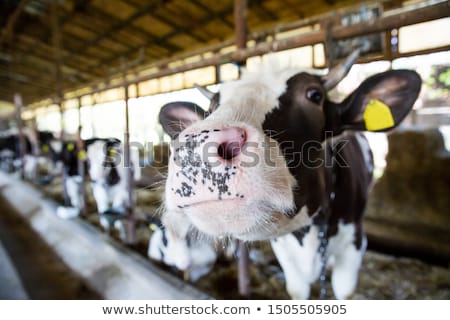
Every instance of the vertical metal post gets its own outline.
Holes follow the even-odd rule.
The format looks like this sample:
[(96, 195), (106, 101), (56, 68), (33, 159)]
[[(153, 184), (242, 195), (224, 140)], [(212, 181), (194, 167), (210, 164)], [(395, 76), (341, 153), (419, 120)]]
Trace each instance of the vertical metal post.
[(83, 217), (87, 217), (86, 203), (85, 180), (85, 167), (86, 153), (83, 141), (81, 137), (82, 130), (81, 115), (81, 97), (78, 97), (78, 124), (77, 141), (76, 146), (77, 144), (77, 158), (78, 172), (80, 176), (80, 196), (81, 200), (80, 211), (80, 215)]
[(329, 69), (333, 67), (335, 63), (334, 53), (333, 51), (332, 34), (331, 29), (332, 31), (333, 21), (329, 18), (328, 18), (322, 23), (321, 27), (325, 29), (325, 38), (324, 45), (326, 61), (327, 68)]
[(134, 185), (132, 169), (130, 158), (130, 141), (129, 118), (129, 85), (126, 76), (126, 66), (125, 61), (123, 58), (121, 64), (122, 69), (124, 84), (125, 115), (125, 121), (124, 144), (124, 161), (126, 176), (127, 181), (126, 181), (128, 192), (128, 205), (126, 209), (127, 222), (126, 226), (127, 230), (127, 244), (135, 244), (135, 229), (134, 206)]
[(54, 64), (54, 84), (56, 96), (56, 101), (55, 101), (59, 108), (61, 116), (61, 138), (63, 141), (64, 135), (64, 130), (63, 109), (62, 104), (63, 100), (62, 87), (62, 82), (63, 80), (61, 67), (62, 63), (61, 50), (61, 35), (59, 21), (59, 15), (58, 0), (51, 0), (51, 14), (52, 34), (53, 52)]
[(97, 102), (95, 93), (94, 95), (93, 93), (91, 101), (92, 103), (92, 105), (90, 110), (91, 114), (91, 123), (92, 137), (96, 137), (95, 123), (94, 114), (94, 109)]
[[(65, 206), (69, 206), (70, 204), (70, 200), (68, 194), (66, 183), (67, 177), (67, 173), (66, 166), (62, 165), (62, 181), (63, 201)], [(65, 134), (64, 117), (64, 112), (61, 99), (59, 98), (58, 97), (59, 102), (58, 102), (61, 120), (61, 127), (60, 136), (59, 138), (64, 149)]]
[[(55, 101), (59, 108), (60, 113), (61, 117), (61, 127), (60, 138), (62, 144), (65, 138), (64, 114), (63, 105), (62, 82), (63, 80), (61, 67), (62, 63), (61, 50), (61, 37), (59, 21), (59, 13), (58, 0), (51, 0), (51, 15), (52, 37), (54, 60), (55, 64), (54, 68), (55, 78), (54, 76), (55, 84), (54, 83), (55, 89), (56, 97)], [(65, 167), (63, 166), (62, 174), (63, 196), (64, 201), (64, 205), (69, 205), (70, 200), (69, 199), (66, 184), (67, 173)]]
[[(41, 155), (42, 145), (41, 147), (41, 142), (39, 139), (39, 131), (36, 116), (34, 113), (34, 115), (31, 121), (32, 121), (32, 131), (34, 136), (36, 140), (36, 145), (32, 146), (32, 153), (37, 160)], [(33, 177), (38, 181), (40, 177), (39, 167), (37, 164), (33, 169)]]
[[(140, 97), (140, 94), (139, 83), (135, 83), (136, 97), (136, 99)], [(138, 73), (136, 73), (135, 75), (136, 79), (138, 77)]]
[[(238, 248), (239, 252), (238, 257), (239, 258), (238, 265), (238, 287), (240, 296), (244, 298), (250, 298), (250, 282), (249, 253), (247, 244), (245, 242), (239, 241)], [(247, 0), (235, 0), (234, 3), (235, 38), (237, 49), (246, 49), (246, 44), (247, 28), (246, 24), (247, 16)], [(241, 67), (245, 65), (245, 60), (243, 61), (236, 61), (239, 67), (239, 76), (241, 73)]]
[(218, 84), (221, 82), (221, 67), (220, 65), (216, 65), (215, 68), (215, 83)]
[(25, 166), (24, 160), (26, 145), (25, 137), (23, 131), (23, 123), (21, 113), (23, 105), (22, 97), (20, 94), (16, 93), (14, 96), (14, 101), (16, 108), (16, 117), (17, 125), (19, 133), (19, 154), (21, 162), (20, 167), (20, 175), (21, 179), (25, 179), (24, 168), (24, 164)]

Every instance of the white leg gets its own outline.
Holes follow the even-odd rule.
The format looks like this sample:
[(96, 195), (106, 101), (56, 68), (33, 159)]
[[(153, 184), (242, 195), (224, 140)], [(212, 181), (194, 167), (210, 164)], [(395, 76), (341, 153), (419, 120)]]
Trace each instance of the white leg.
[(110, 188), (110, 193), (109, 195), (112, 202), (112, 206), (115, 210), (120, 208), (125, 209), (129, 202), (128, 199), (128, 192), (125, 185), (121, 183)]
[(94, 183), (93, 185), (92, 183), (92, 190), (96, 203), (98, 212), (101, 213), (106, 212), (109, 207), (109, 202), (108, 195), (106, 189), (102, 186), (98, 184)]
[(352, 294), (355, 289), (357, 284), (359, 271), (365, 251), (367, 242), (364, 237), (362, 247), (358, 250), (352, 242), (345, 248), (337, 254), (335, 256), (335, 262), (333, 268), (331, 281), (334, 294), (337, 299), (346, 299)]
[(66, 178), (66, 185), (67, 193), (69, 197), (71, 204), (71, 206), (80, 209), (82, 204), (83, 198), (82, 200), (81, 193), (81, 177), (79, 176), (70, 176)]
[(163, 234), (161, 229), (157, 228), (153, 233), (150, 238), (149, 241), (147, 254), (149, 258), (159, 261), (161, 261), (165, 252), (166, 248), (163, 246), (162, 241)]
[(311, 283), (317, 279), (320, 271), (320, 257), (317, 252), (318, 247), (317, 230), (314, 225), (302, 239), (302, 245), (294, 235), (290, 234), (271, 240), (272, 248), (283, 270), (286, 280), (286, 284), (287, 290), (292, 299), (309, 299)]
[(38, 164), (37, 158), (34, 156), (29, 155), (25, 155), (24, 158), (24, 174), (26, 178), (32, 180), (36, 178), (36, 172)]
[(126, 242), (128, 238), (127, 234), (129, 233), (127, 232), (128, 226), (128, 222), (124, 220), (119, 219), (114, 222), (114, 227), (119, 233), (119, 238), (120, 238), (122, 242)]

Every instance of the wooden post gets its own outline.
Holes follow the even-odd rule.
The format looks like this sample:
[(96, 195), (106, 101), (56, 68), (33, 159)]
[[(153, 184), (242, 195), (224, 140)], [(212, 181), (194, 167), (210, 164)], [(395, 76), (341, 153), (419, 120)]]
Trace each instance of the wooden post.
[(19, 154), (21, 162), (20, 167), (20, 175), (21, 179), (25, 179), (24, 168), (25, 162), (24, 155), (25, 157), (26, 144), (25, 137), (23, 131), (23, 123), (21, 113), (23, 105), (22, 97), (20, 94), (16, 93), (14, 96), (14, 101), (16, 108), (16, 117), (17, 125), (19, 133)]
[[(56, 97), (55, 101), (59, 108), (60, 114), (61, 127), (60, 138), (62, 144), (64, 145), (65, 136), (64, 115), (63, 105), (62, 83), (63, 79), (61, 67), (62, 62), (61, 51), (61, 36), (59, 20), (59, 9), (57, 0), (51, 0), (51, 20), (52, 32), (53, 54), (55, 63), (54, 67), (55, 78), (54, 76), (55, 84), (54, 83), (55, 89)], [(63, 166), (62, 174), (63, 196), (65, 206), (68, 206), (70, 202), (66, 186), (67, 173), (65, 167)]]
[[(239, 241), (238, 250), (239, 250), (238, 259), (238, 287), (240, 296), (244, 298), (250, 298), (250, 279), (249, 256), (248, 246), (245, 242)], [(246, 42), (247, 28), (246, 24), (247, 16), (247, 0), (234, 0), (235, 39), (237, 48), (239, 50), (246, 48)], [(239, 69), (239, 77), (241, 74), (241, 67), (245, 66), (246, 60), (235, 61), (237, 62)]]
[(134, 183), (133, 178), (132, 167), (130, 159), (130, 140), (129, 117), (129, 85), (126, 76), (126, 66), (125, 61), (126, 60), (122, 59), (122, 68), (124, 87), (125, 113), (125, 121), (124, 144), (124, 161), (126, 176), (127, 182), (126, 180), (128, 195), (128, 205), (126, 209), (127, 225), (126, 223), (127, 233), (127, 237), (126, 242), (129, 244), (135, 244), (135, 228), (134, 205)]
[(326, 64), (327, 68), (330, 69), (334, 66), (335, 62), (335, 59), (333, 49), (332, 29), (333, 25), (333, 21), (328, 17), (327, 19), (322, 22), (321, 26), (325, 31), (325, 35), (324, 48), (325, 52)]
[[(32, 131), (34, 136), (36, 140), (36, 145), (32, 146), (32, 151), (31, 151), (34, 156), (37, 160), (41, 155), (42, 151), (41, 141), (39, 141), (39, 131), (36, 117), (35, 113), (32, 119), (31, 118), (32, 124)], [(40, 175), (39, 169), (39, 165), (35, 165), (33, 169), (34, 170), (33, 175), (36, 181), (39, 181)]]
[(83, 141), (81, 137), (82, 128), (81, 119), (81, 97), (78, 97), (78, 119), (77, 146), (77, 150), (78, 172), (80, 176), (80, 196), (81, 200), (80, 211), (80, 215), (83, 217), (87, 217), (86, 203), (85, 180), (85, 170), (86, 152)]
[(92, 100), (91, 98), (92, 105), (90, 110), (91, 114), (91, 123), (92, 137), (96, 137), (95, 123), (94, 114), (94, 109), (97, 102), (96, 98), (96, 94), (92, 94)]
[(215, 65), (215, 83), (218, 84), (221, 82), (221, 65)]

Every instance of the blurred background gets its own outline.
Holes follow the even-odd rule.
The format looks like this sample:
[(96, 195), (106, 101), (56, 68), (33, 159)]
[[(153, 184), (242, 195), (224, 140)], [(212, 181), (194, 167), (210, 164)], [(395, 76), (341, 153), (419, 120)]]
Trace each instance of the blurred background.
[[(210, 103), (193, 85), (198, 84), (216, 92), (222, 83), (237, 79), (243, 66), (252, 71), (268, 60), (281, 66), (314, 69), (323, 74), (357, 47), (364, 46), (364, 51), (345, 79), (328, 95), (333, 101), (341, 101), (371, 75), (391, 69), (412, 69), (419, 73), (423, 81), (421, 92), (411, 113), (398, 129), (388, 133), (366, 133), (375, 158), (375, 179), (366, 212), (365, 225), (370, 247), (360, 274), (360, 282), (354, 298), (371, 299), (450, 299), (450, 154), (450, 1), (390, 0), (379, 1), (231, 0), (171, 0), (0, 0), (0, 136), (5, 137), (23, 130), (51, 132), (55, 138), (70, 141), (93, 138), (117, 138), (124, 141), (128, 121), (130, 141), (142, 144), (140, 153), (143, 176), (136, 184), (137, 205), (134, 211), (136, 240), (120, 249), (137, 255), (148, 269), (147, 248), (152, 231), (147, 218), (156, 214), (161, 203), (161, 184), (165, 174), (169, 137), (164, 134), (157, 119), (160, 108), (166, 103), (177, 100), (195, 102), (206, 110)], [(74, 258), (64, 258), (26, 218), (17, 218), (17, 207), (6, 205), (0, 213), (0, 243), (28, 298), (108, 298), (107, 294), (71, 264)], [(287, 299), (284, 276), (267, 243), (250, 244), (250, 298)], [(238, 267), (235, 260), (222, 257), (216, 262), (212, 271), (198, 281), (186, 281), (200, 291), (215, 298), (242, 298), (237, 287)], [(63, 204), (63, 176), (53, 176), (49, 182), (42, 178), (50, 175), (50, 170), (42, 160), (37, 175), (26, 182), (56, 204)], [(102, 231), (90, 187), (86, 181), (87, 215), (76, 219)], [(178, 270), (156, 263), (162, 271), (181, 281), (190, 278)], [(38, 251), (48, 253), (48, 260), (28, 254), (33, 245), (43, 246)], [(11, 176), (18, 175), (17, 168), (1, 166)], [(47, 265), (33, 271), (26, 264)], [(123, 242), (114, 232), (110, 236), (118, 243)], [(39, 279), (48, 279), (47, 284), (40, 284)], [(312, 298), (318, 297), (316, 287)]]

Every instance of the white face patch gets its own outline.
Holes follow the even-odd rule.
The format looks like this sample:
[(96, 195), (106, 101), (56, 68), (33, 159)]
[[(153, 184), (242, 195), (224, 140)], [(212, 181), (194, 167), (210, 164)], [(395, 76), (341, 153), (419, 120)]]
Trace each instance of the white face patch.
[(232, 121), (245, 123), (262, 130), (261, 128), (267, 114), (279, 107), (279, 103), (278, 99), (286, 90), (286, 86), (287, 80), (297, 73), (301, 72), (301, 70), (290, 69), (276, 70), (267, 67), (256, 73), (244, 73), (242, 78), (239, 80), (222, 84), (220, 91), (220, 107), (204, 121)]

